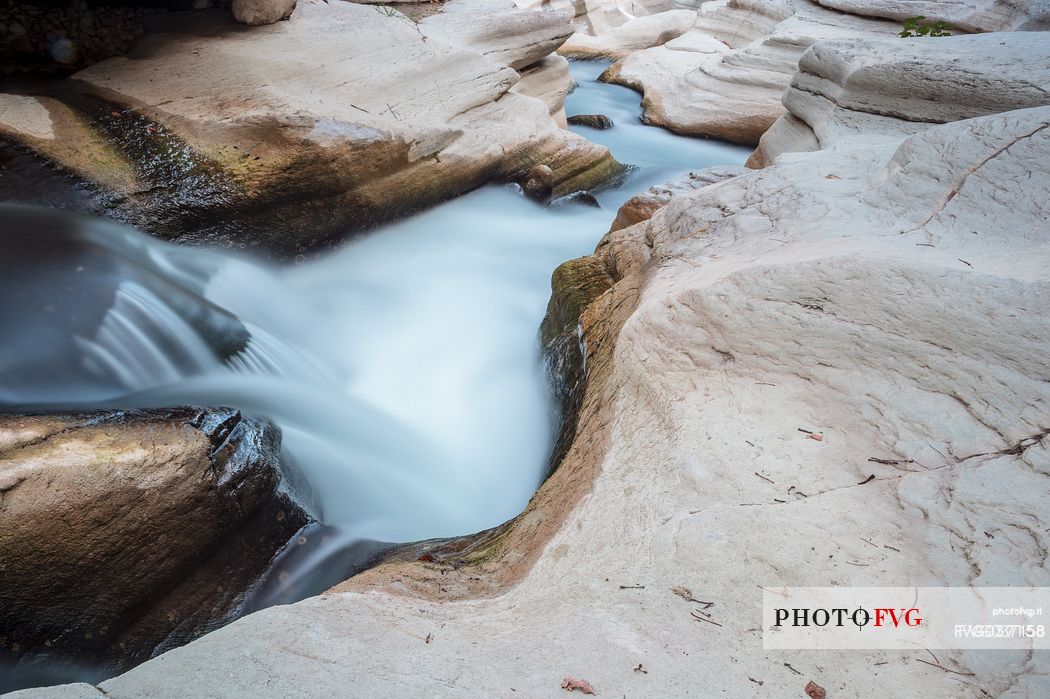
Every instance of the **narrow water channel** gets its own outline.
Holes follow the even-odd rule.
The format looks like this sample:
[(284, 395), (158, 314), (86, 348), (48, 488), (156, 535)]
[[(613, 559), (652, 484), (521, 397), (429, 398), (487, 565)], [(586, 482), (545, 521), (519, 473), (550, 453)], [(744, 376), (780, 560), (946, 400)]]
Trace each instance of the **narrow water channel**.
[[(633, 194), (691, 169), (744, 162), (746, 149), (706, 140), (684, 138), (640, 123), (638, 93), (595, 81), (604, 64), (576, 62), (571, 71), (579, 86), (567, 99), (568, 114), (602, 113), (616, 124), (606, 132), (580, 127), (577, 132), (610, 148), (619, 161), (637, 166), (617, 187), (596, 193), (600, 207), (572, 203), (544, 208), (510, 188), (492, 185), (361, 237), (333, 252), (281, 269), (223, 252), (175, 247), (103, 221), (83, 226), (75, 233), (94, 265), (41, 261), (37, 269), (17, 271), (23, 303), (6, 304), (0, 353), (0, 401), (7, 410), (32, 407), (159, 407), (183, 404), (228, 406), (272, 419), (282, 428), (286, 458), (300, 472), (299, 489), (318, 519), (351, 537), (393, 542), (468, 534), (500, 523), (520, 513), (543, 477), (554, 428), (536, 334), (549, 297), (551, 271), (562, 261), (590, 253), (608, 228), (618, 206)], [(172, 298), (197, 294), (221, 310), (213, 326), (236, 318), (251, 335), (246, 347), (225, 361), (215, 360), (211, 338), (172, 309)]]

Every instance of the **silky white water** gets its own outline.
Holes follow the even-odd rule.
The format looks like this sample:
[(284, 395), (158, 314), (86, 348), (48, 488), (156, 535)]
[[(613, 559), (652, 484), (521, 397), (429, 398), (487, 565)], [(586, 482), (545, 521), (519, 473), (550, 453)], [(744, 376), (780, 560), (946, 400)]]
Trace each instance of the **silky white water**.
[[(555, 426), (543, 376), (537, 332), (550, 294), (550, 273), (562, 261), (590, 253), (608, 228), (618, 206), (631, 195), (690, 169), (743, 161), (747, 150), (717, 142), (683, 138), (638, 122), (638, 93), (594, 82), (602, 64), (575, 63), (572, 71), (580, 86), (567, 100), (567, 113), (606, 113), (617, 125), (611, 130), (578, 129), (582, 135), (609, 146), (620, 162), (638, 165), (617, 187), (597, 194), (601, 208), (578, 204), (543, 207), (507, 187), (489, 186), (403, 221), (378, 229), (339, 249), (282, 269), (224, 252), (178, 248), (102, 221), (86, 226), (84, 261), (67, 252), (55, 259), (40, 255), (18, 278), (24, 302), (7, 303), (0, 359), (0, 400), (8, 407), (162, 407), (182, 404), (228, 406), (271, 419), (283, 430), (283, 449), (299, 475), (300, 491), (317, 519), (359, 537), (395, 542), (465, 534), (499, 524), (520, 512), (544, 476)], [(203, 298), (215, 306), (219, 325), (228, 312), (250, 333), (246, 348), (223, 362), (185, 309)]]

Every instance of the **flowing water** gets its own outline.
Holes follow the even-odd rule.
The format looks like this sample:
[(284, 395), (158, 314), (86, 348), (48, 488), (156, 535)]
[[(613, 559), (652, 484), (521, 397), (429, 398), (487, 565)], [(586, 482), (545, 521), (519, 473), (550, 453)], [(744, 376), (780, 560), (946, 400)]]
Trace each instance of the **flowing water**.
[[(544, 476), (555, 425), (543, 377), (537, 332), (550, 292), (550, 273), (562, 261), (590, 253), (608, 228), (618, 206), (634, 193), (694, 168), (744, 161), (747, 150), (713, 141), (684, 138), (640, 124), (637, 92), (594, 82), (603, 64), (576, 62), (571, 70), (579, 86), (567, 99), (567, 113), (606, 113), (617, 125), (609, 130), (575, 129), (590, 139), (608, 146), (619, 161), (637, 166), (617, 187), (596, 193), (600, 208), (572, 203), (544, 208), (507, 187), (489, 186), (361, 237), (339, 249), (283, 269), (225, 252), (175, 247), (101, 220), (26, 236), (21, 256), (7, 255), (0, 351), (0, 401), (8, 410), (35, 407), (158, 407), (184, 404), (228, 406), (271, 419), (282, 428), (285, 456), (300, 474), (298, 492), (318, 519), (354, 538), (396, 542), (466, 534), (499, 524), (520, 512)], [(215, 347), (234, 353), (225, 361)]]

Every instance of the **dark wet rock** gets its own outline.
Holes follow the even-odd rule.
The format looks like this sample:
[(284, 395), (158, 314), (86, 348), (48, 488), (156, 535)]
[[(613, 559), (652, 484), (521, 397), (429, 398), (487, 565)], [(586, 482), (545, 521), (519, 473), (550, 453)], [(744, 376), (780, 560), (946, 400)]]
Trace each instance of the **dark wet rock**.
[(586, 114), (584, 115), (574, 115), (567, 118), (567, 124), (588, 127), (600, 130), (610, 129), (614, 126), (613, 121), (607, 116), (599, 114)]
[(551, 201), (549, 206), (580, 205), (597, 208), (601, 208), (600, 204), (596, 197), (589, 192), (578, 192), (560, 197)]
[(548, 165), (539, 164), (530, 169), (523, 185), (524, 191), (530, 196), (537, 199), (545, 199), (551, 195), (553, 188), (554, 174), (552, 169)]
[(80, 663), (119, 670), (194, 639), (236, 617), (245, 592), (267, 568), (276, 553), (310, 520), (281, 485), (279, 429), (269, 423), (248, 418), (233, 410), (182, 408), (169, 410), (96, 412), (66, 415), (13, 415), (0, 417), (0, 602), (4, 623), (0, 644), (1, 692), (40, 664), (42, 656), (55, 665)]
[(560, 463), (576, 434), (577, 418), (586, 387), (586, 374), (585, 351), (580, 334), (580, 317), (587, 306), (611, 287), (615, 281), (607, 268), (605, 254), (594, 254), (565, 262), (555, 269), (551, 280), (552, 293), (540, 331), (549, 389), (557, 407), (558, 432), (549, 461), (551, 470)]

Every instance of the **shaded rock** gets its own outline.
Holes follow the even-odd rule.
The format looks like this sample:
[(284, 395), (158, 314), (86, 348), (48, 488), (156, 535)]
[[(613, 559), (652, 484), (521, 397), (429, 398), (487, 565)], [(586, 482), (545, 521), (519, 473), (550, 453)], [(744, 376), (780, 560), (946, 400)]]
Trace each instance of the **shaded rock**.
[(649, 219), (660, 209), (667, 205), (674, 196), (685, 193), (747, 173), (748, 168), (736, 166), (715, 166), (690, 173), (662, 185), (651, 187), (646, 191), (633, 197), (623, 204), (618, 211), (610, 230), (615, 231)]
[(778, 0), (769, 3), (756, 0), (731, 0), (705, 5), (698, 14), (694, 28), (663, 46), (633, 53), (607, 70), (603, 79), (643, 91), (643, 120), (683, 134), (710, 136), (744, 144), (754, 144), (784, 111), (781, 98), (805, 49), (817, 41), (831, 38), (896, 36), (900, 24), (848, 16), (821, 7), (805, 0)]
[(0, 600), (4, 612), (3, 664), (16, 667), (4, 674), (10, 681), (46, 658), (49, 663), (70, 659), (121, 669), (197, 637), (233, 619), (244, 591), (263, 573), (273, 556), (309, 518), (281, 489), (280, 432), (271, 424), (250, 419), (231, 409), (186, 409), (99, 412), (70, 415), (2, 416), (0, 420)]
[(599, 114), (587, 114), (583, 115), (574, 115), (567, 118), (567, 123), (573, 125), (584, 126), (601, 130), (612, 128), (614, 124), (611, 119), (607, 116)]
[(925, 130), (930, 125), (1011, 110), (1047, 104), (1050, 87), (1050, 42), (1043, 33), (1019, 32), (937, 38), (935, 47), (924, 42), (895, 40), (823, 42), (811, 48), (800, 61), (799, 68), (782, 100), (789, 111), (764, 136), (748, 164), (753, 167), (766, 166), (782, 153), (820, 149), (842, 140), (858, 137), (870, 142), (873, 138), (898, 138)]
[[(90, 67), (49, 95), (0, 95), (0, 133), (102, 190), (94, 212), (120, 219), (155, 235), (179, 241), (261, 245), (288, 255), (434, 203), (492, 180), (520, 181), (539, 162), (554, 170), (553, 188), (558, 195), (591, 187), (620, 170), (608, 151), (558, 127), (549, 103), (508, 91), (520, 78), (513, 69), (479, 54), (426, 36), (407, 18), (354, 3), (302, 3), (289, 20), (258, 31), (238, 30), (236, 23), (202, 25), (193, 14), (140, 41), (131, 59), (114, 58)], [(514, 25), (553, 31), (553, 13), (526, 13)], [(454, 13), (467, 26), (476, 20), (469, 12)], [(290, 51), (297, 56), (292, 69), (284, 58)], [(501, 35), (513, 50), (518, 37)], [(530, 47), (523, 56), (538, 58)]]
[(251, 25), (262, 25), (271, 24), (289, 18), (296, 6), (296, 0), (232, 0), (231, 9), (234, 19), (242, 24)]
[(562, 55), (584, 59), (617, 59), (622, 58), (635, 51), (661, 45), (683, 34), (693, 27), (696, 17), (696, 12), (691, 10), (670, 10), (652, 14), (634, 17), (617, 26), (609, 27), (596, 35), (580, 32), (575, 33), (559, 50)]

